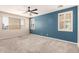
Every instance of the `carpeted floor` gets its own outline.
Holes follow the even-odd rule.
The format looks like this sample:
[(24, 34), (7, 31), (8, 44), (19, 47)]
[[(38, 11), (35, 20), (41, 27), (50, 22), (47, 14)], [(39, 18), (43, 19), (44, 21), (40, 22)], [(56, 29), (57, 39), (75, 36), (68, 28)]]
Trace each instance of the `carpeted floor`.
[(11, 38), (5, 39), (0, 40), (0, 52), (3, 53), (65, 53), (63, 52), (72, 53), (76, 53), (77, 52), (78, 54), (79, 50), (79, 49), (76, 44), (69, 43), (61, 41), (56, 40), (53, 38), (51, 39), (47, 37), (43, 37), (38, 35), (31, 34), (27, 36), (26, 35), (24, 36), (20, 36)]

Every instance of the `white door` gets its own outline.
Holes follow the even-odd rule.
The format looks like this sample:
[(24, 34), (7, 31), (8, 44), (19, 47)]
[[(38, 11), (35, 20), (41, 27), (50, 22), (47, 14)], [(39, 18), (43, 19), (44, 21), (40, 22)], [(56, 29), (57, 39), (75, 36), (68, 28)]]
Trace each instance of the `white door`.
[(31, 24), (31, 30), (35, 30), (35, 19), (31, 19), (30, 22), (31, 20), (30, 24), (31, 22), (30, 26)]

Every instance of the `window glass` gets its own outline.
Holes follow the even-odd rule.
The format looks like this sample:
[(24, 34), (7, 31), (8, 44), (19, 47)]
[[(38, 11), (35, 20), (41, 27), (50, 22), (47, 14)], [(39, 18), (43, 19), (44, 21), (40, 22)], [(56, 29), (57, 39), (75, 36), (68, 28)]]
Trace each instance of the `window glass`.
[(9, 20), (10, 19), (6, 16), (3, 16), (2, 21), (2, 29), (4, 30), (8, 30)]

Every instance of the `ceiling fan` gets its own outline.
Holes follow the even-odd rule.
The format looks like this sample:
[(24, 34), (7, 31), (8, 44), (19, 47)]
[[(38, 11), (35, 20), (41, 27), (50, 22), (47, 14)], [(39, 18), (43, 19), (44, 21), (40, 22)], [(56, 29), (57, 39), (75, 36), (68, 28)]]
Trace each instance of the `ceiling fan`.
[(39, 14), (35, 11), (39, 10), (37, 9), (36, 8), (31, 10), (31, 7), (29, 6), (27, 11), (26, 9), (24, 13), (29, 13), (31, 17), (32, 14)]

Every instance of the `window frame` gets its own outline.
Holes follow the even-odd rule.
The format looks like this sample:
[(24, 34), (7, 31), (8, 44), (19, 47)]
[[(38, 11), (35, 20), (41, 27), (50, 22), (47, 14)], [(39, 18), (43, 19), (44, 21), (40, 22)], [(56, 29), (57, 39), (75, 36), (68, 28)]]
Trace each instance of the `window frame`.
[[(73, 11), (68, 11), (66, 12), (58, 13), (58, 31), (64, 31), (69, 32), (73, 32)], [(71, 30), (66, 29), (65, 27), (67, 23), (66, 22), (66, 14), (68, 13), (72, 14), (71, 15), (70, 19), (71, 17), (70, 21), (71, 20), (70, 24), (71, 22), (70, 28), (71, 26)], [(65, 24), (63, 29), (60, 28), (61, 24), (60, 26), (60, 15), (61, 15), (64, 14), (64, 24)]]

